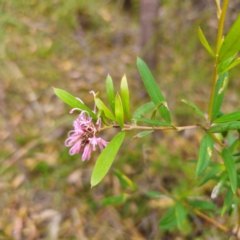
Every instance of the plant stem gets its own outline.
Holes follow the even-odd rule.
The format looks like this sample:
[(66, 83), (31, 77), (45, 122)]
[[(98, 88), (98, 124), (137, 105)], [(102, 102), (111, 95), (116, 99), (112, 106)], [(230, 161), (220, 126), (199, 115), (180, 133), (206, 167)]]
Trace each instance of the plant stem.
[(219, 63), (218, 56), (220, 48), (222, 43), (222, 39), (224, 26), (225, 18), (228, 6), (229, 0), (224, 0), (224, 1), (220, 16), (218, 23), (217, 44), (216, 42), (216, 55), (214, 67), (212, 85), (211, 94), (209, 103), (208, 116), (208, 124), (209, 126), (212, 120), (212, 112), (213, 108), (214, 96), (216, 85), (218, 77), (218, 67)]
[[(128, 131), (136, 129), (141, 130), (171, 130), (182, 131), (188, 129), (201, 128), (206, 131), (207, 129), (203, 126), (199, 124), (192, 125), (186, 126), (176, 126), (178, 127), (172, 126), (158, 126), (160, 127), (153, 126), (147, 126), (129, 125), (125, 124), (122, 130)], [(111, 126), (106, 126), (100, 129), (100, 131), (102, 131), (106, 129), (113, 128), (120, 128), (120, 126), (118, 125), (109, 125)]]
[(198, 125), (182, 126), (177, 127), (167, 126), (162, 126), (158, 127), (154, 126), (145, 126), (129, 125), (124, 125), (123, 131), (124, 130), (131, 130), (135, 129), (150, 130), (173, 130), (180, 131), (188, 129), (192, 129), (201, 127), (203, 126)]

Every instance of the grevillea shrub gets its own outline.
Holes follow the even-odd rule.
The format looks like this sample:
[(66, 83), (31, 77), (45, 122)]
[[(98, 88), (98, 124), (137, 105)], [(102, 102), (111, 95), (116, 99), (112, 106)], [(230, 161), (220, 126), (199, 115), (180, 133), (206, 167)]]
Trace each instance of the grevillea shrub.
[[(140, 130), (135, 138), (142, 138), (156, 131), (162, 131), (166, 130), (181, 131), (188, 129), (200, 129), (202, 133), (202, 139), (200, 143), (198, 157), (196, 164), (196, 177), (200, 179), (199, 185), (201, 186), (214, 178), (217, 186), (213, 189), (212, 196), (216, 196), (220, 193), (224, 194), (224, 202), (221, 209), (218, 213), (222, 215), (240, 212), (238, 200), (240, 181), (239, 152), (240, 110), (224, 114), (220, 110), (228, 84), (228, 72), (240, 64), (240, 58), (236, 57), (240, 49), (240, 15), (235, 21), (225, 36), (223, 34), (225, 18), (229, 0), (224, 0), (220, 7), (220, 1), (216, 0), (218, 21), (218, 29), (215, 48), (211, 48), (200, 27), (198, 31), (199, 39), (203, 46), (212, 57), (213, 67), (212, 85), (210, 91), (210, 97), (207, 111), (201, 110), (193, 103), (187, 100), (181, 100), (186, 106), (192, 108), (196, 114), (204, 120), (205, 124), (194, 124), (186, 126), (177, 126), (171, 122), (171, 112), (168, 106), (167, 100), (162, 93), (146, 63), (141, 59), (137, 58), (137, 67), (151, 101), (141, 106), (131, 115), (130, 108), (131, 100), (126, 75), (122, 78), (120, 86), (120, 94), (115, 94), (112, 78), (107, 76), (106, 83), (107, 105), (102, 101), (97, 94), (91, 91), (95, 105), (93, 110), (89, 109), (81, 100), (60, 89), (54, 89), (56, 95), (66, 103), (73, 108), (70, 113), (74, 111), (80, 111), (73, 123), (73, 129), (66, 140), (65, 145), (70, 148), (69, 155), (80, 154), (83, 161), (91, 159), (91, 152), (99, 148), (100, 154), (97, 160), (91, 176), (91, 186), (93, 187), (100, 183), (109, 170), (118, 151), (129, 130)], [(191, 200), (187, 198), (179, 198), (174, 196), (162, 186), (160, 192), (150, 192), (149, 194), (159, 197), (164, 196), (172, 199), (173, 203), (159, 222), (160, 228), (165, 229), (177, 227), (181, 230), (184, 221), (188, 221), (188, 215), (193, 213), (204, 219), (221, 230), (231, 235), (236, 235), (237, 233), (208, 216), (205, 212), (212, 209), (211, 202), (204, 200)], [(129, 187), (137, 191), (138, 187), (124, 174), (116, 170), (115, 173), (124, 187)], [(108, 142), (101, 138), (101, 132), (110, 128), (119, 128), (119, 133)], [(105, 204), (114, 204), (126, 201), (126, 194), (115, 196), (103, 200)], [(232, 141), (225, 141), (229, 133), (237, 137)], [(219, 156), (219, 162), (212, 161), (213, 154)], [(150, 119), (144, 117), (148, 112), (152, 113)], [(240, 222), (237, 222), (237, 226), (239, 230)]]

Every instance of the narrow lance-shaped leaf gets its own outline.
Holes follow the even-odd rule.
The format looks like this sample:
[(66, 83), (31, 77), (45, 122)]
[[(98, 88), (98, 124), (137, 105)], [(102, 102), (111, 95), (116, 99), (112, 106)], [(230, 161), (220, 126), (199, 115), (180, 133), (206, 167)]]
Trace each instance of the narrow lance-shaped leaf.
[(145, 115), (147, 113), (155, 109), (155, 104), (152, 102), (148, 102), (150, 103), (147, 103), (139, 107), (133, 114), (133, 118), (141, 117)]
[(229, 71), (230, 70), (236, 66), (240, 64), (240, 58), (239, 58), (234, 61), (224, 70), (223, 71), (221, 74), (222, 74)]
[(127, 195), (125, 194), (123, 194), (119, 196), (113, 196), (103, 199), (101, 203), (103, 206), (110, 205), (115, 205), (120, 204), (125, 202), (127, 198)]
[(206, 173), (204, 175), (198, 185), (199, 187), (203, 185), (207, 182), (212, 179), (215, 179), (218, 173), (222, 172), (223, 170), (224, 172), (224, 168), (222, 164), (220, 166), (220, 164), (218, 165), (213, 167)]
[[(161, 92), (151, 72), (145, 62), (139, 58), (137, 60), (137, 65), (144, 84), (154, 104), (157, 105), (163, 102), (167, 102), (166, 101)], [(159, 109), (159, 111), (162, 117), (166, 122), (171, 123), (171, 118), (170, 113), (167, 107), (161, 106)]]
[(221, 123), (235, 121), (240, 120), (240, 111), (237, 111), (227, 114), (224, 115), (216, 119), (215, 119), (213, 123)]
[(191, 102), (184, 99), (181, 100), (181, 101), (192, 108), (193, 108), (193, 109), (197, 115), (198, 115), (202, 118), (205, 119), (205, 117), (201, 110), (194, 104)]
[(237, 189), (237, 174), (234, 160), (232, 155), (230, 151), (226, 148), (225, 147), (222, 151), (222, 158), (224, 162), (224, 164), (226, 168), (230, 182), (231, 188), (233, 193), (235, 194)]
[(104, 112), (105, 116), (110, 119), (114, 121), (116, 120), (113, 114), (112, 113), (106, 106), (99, 98), (95, 98), (95, 102), (98, 109)]
[(183, 221), (186, 215), (186, 211), (183, 207), (178, 201), (175, 206), (175, 213), (178, 229), (180, 229), (181, 230), (183, 226)]
[(207, 210), (214, 210), (216, 209), (216, 205), (214, 203), (204, 200), (200, 200), (196, 199), (194, 200), (190, 200), (188, 201), (189, 205), (190, 205), (195, 208)]
[(115, 98), (115, 115), (117, 122), (122, 129), (124, 125), (124, 113), (122, 103), (121, 98), (119, 94), (117, 94)]
[(109, 104), (112, 110), (113, 112), (115, 108), (115, 100), (114, 87), (112, 79), (110, 75), (108, 75), (106, 81), (106, 91)]
[(230, 130), (239, 130), (240, 128), (240, 121), (233, 121), (235, 122), (230, 122), (215, 124), (210, 127), (207, 131), (209, 133), (219, 133), (224, 132)]
[(122, 186), (131, 188), (131, 189), (135, 191), (135, 190), (139, 189), (138, 188), (135, 183), (131, 180), (125, 175), (119, 171), (118, 170), (114, 170), (115, 175), (117, 176)]
[(144, 131), (139, 133), (133, 137), (133, 139), (136, 138), (141, 138), (146, 136), (152, 133), (153, 131), (154, 133), (154, 130), (150, 130), (148, 131)]
[(160, 220), (159, 223), (160, 229), (165, 230), (171, 229), (172, 228), (176, 226), (177, 224), (175, 213), (175, 207), (171, 207), (163, 216)]
[(224, 95), (227, 87), (228, 81), (228, 73), (221, 74), (217, 81), (214, 96), (213, 106), (212, 111), (212, 117), (211, 121), (215, 120), (218, 114), (221, 107)]
[(212, 138), (207, 134), (202, 138), (200, 145), (199, 153), (198, 156), (198, 160), (196, 172), (196, 177), (202, 175), (208, 166), (212, 156), (213, 150), (213, 145), (214, 143)]
[(218, 66), (218, 74), (219, 76), (225, 72), (226, 72), (225, 70), (229, 67), (236, 55), (235, 53), (234, 55), (233, 55), (225, 60), (220, 62)]
[(125, 136), (125, 131), (118, 133), (111, 141), (101, 153), (94, 167), (91, 178), (91, 185), (92, 187), (98, 184), (104, 177), (107, 173), (112, 164), (115, 157), (123, 141)]
[(221, 213), (221, 216), (225, 216), (224, 215), (230, 208), (232, 204), (232, 201), (234, 196), (232, 191), (230, 190), (232, 189), (228, 189), (224, 199), (224, 202)]
[(97, 116), (93, 113), (91, 109), (90, 109), (84, 104), (75, 98), (74, 96), (63, 90), (58, 88), (54, 88), (54, 91), (57, 96), (64, 102), (73, 108), (79, 108), (79, 109), (87, 111), (91, 117), (95, 120), (97, 120)]
[(173, 126), (169, 123), (163, 122), (158, 120), (154, 120), (142, 118), (135, 118), (135, 120), (138, 120), (136, 121), (147, 123), (152, 125), (161, 126), (171, 126), (171, 127)]
[(200, 27), (198, 29), (198, 36), (200, 41), (207, 51), (214, 57), (215, 57), (215, 55), (213, 51), (205, 37)]
[(238, 52), (240, 49), (240, 42), (239, 44), (240, 38), (240, 16), (238, 16), (238, 17), (227, 34), (221, 47), (219, 54), (219, 60), (220, 62), (224, 60)]
[(122, 101), (123, 109), (129, 121), (130, 119), (131, 121), (130, 113), (129, 96), (129, 90), (126, 76), (124, 75), (121, 81), (121, 85), (120, 89), (121, 97)]

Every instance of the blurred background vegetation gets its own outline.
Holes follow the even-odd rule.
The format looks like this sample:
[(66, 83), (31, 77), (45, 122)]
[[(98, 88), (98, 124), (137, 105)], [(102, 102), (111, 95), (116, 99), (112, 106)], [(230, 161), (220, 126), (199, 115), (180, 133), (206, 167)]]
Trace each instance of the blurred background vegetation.
[[(193, 116), (192, 110), (184, 106), (180, 100), (184, 98), (192, 101), (206, 112), (211, 83), (213, 61), (198, 41), (196, 28), (200, 25), (213, 47), (218, 26), (214, 0), (160, 1), (154, 22), (157, 26), (152, 33), (151, 39), (154, 44), (143, 46), (143, 23), (141, 5), (138, 0), (127, 1), (121, 0), (50, 0), (46, 1), (28, 0), (0, 0), (0, 139), (1, 143), (0, 158), (0, 197), (0, 239), (137, 239), (177, 239), (226, 239), (225, 235), (208, 223), (192, 214), (184, 225), (184, 231), (159, 229), (158, 221), (171, 203), (168, 198), (152, 198), (145, 195), (146, 191), (160, 191), (159, 186), (163, 186), (174, 195), (181, 197), (194, 196), (209, 199), (216, 182), (212, 181), (199, 189), (195, 177), (195, 164), (188, 160), (196, 159), (200, 139), (203, 134), (199, 131), (187, 131), (183, 133), (166, 132), (156, 133), (141, 140), (131, 140), (135, 133), (129, 133), (112, 168), (101, 184), (90, 190), (90, 175), (99, 152), (95, 153), (89, 162), (82, 162), (80, 156), (70, 156), (64, 142), (76, 116), (68, 114), (70, 108), (63, 103), (54, 95), (52, 87), (61, 88), (80, 98), (92, 108), (93, 100), (89, 90), (99, 91), (101, 99), (106, 99), (105, 80), (108, 73), (111, 75), (117, 89), (125, 72), (130, 86), (132, 112), (143, 103), (149, 101), (136, 68), (136, 57), (140, 56), (149, 61), (147, 54), (154, 51), (153, 64), (149, 62), (156, 79), (168, 102), (174, 121), (178, 125), (200, 123), (200, 118)], [(239, 68), (231, 72), (230, 87), (227, 91), (222, 111), (230, 112), (239, 105), (239, 90), (240, 83)], [(112, 170), (117, 169), (125, 174), (138, 185), (139, 190), (135, 193), (123, 188)], [(101, 201), (106, 197), (119, 195), (124, 192), (130, 196), (125, 203), (115, 205), (102, 206)], [(230, 1), (226, 26), (227, 30), (240, 11), (240, 5), (238, 0)], [(104, 139), (109, 141), (116, 132), (111, 130), (104, 132)], [(218, 207), (222, 206), (224, 196), (220, 196), (212, 201)], [(225, 224), (230, 224), (234, 219), (225, 218), (215, 219)], [(214, 210), (211, 215), (216, 218)]]

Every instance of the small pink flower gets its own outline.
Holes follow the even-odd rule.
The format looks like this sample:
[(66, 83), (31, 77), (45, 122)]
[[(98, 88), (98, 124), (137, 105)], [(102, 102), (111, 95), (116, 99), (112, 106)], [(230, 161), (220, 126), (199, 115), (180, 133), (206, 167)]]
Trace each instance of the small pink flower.
[(94, 124), (92, 119), (87, 111), (82, 111), (81, 109), (75, 108), (70, 111), (70, 113), (72, 113), (76, 110), (78, 110), (82, 112), (78, 115), (77, 119), (74, 120), (73, 125), (73, 130), (69, 131), (68, 136), (68, 137), (65, 142), (66, 147), (71, 147), (69, 153), (71, 155), (78, 154), (82, 154), (82, 161), (89, 160), (91, 156), (91, 151), (95, 151), (96, 150), (96, 146), (98, 145), (101, 151), (107, 146), (108, 142), (99, 137), (94, 136), (98, 130), (99, 132), (101, 128), (101, 118), (99, 118), (95, 124)]
[(98, 141), (98, 145), (101, 151), (107, 146), (109, 142), (107, 142), (101, 138), (99, 138)]
[(84, 149), (82, 157), (82, 161), (85, 161), (86, 159), (89, 160), (91, 156), (91, 146), (88, 142), (88, 144), (86, 144)]

